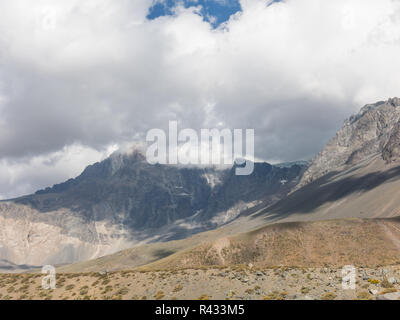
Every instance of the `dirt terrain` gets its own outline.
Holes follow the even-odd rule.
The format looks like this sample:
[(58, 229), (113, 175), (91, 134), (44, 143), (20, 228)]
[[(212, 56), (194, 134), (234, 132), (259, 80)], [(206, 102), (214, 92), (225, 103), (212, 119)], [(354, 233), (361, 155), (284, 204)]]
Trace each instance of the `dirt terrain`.
[(230, 237), (221, 238), (198, 246), (192, 249), (182, 251), (148, 265), (144, 268), (164, 269), (196, 267), (218, 265), (225, 266), (251, 263), (255, 266), (264, 268), (281, 265), (285, 266), (318, 267), (326, 265), (340, 267), (350, 264), (352, 265), (373, 267), (400, 263), (400, 218), (392, 219), (349, 219), (322, 221), (283, 223), (267, 226), (254, 231)]
[[(43, 274), (37, 273), (9, 274), (0, 274), (0, 299), (267, 299), (384, 299), (397, 300), (400, 296), (400, 277), (400, 218), (380, 219), (350, 219), (273, 224), (250, 232), (214, 239), (197, 246), (177, 251), (165, 257), (159, 252), (160, 258), (150, 264), (127, 268), (126, 261), (135, 261), (134, 257), (140, 257), (140, 251), (135, 251), (133, 258), (129, 259), (129, 251), (106, 257), (82, 264), (57, 268), (56, 290), (43, 290), (42, 285)], [(342, 285), (342, 268), (347, 265), (352, 265), (356, 268), (355, 289), (345, 289)], [(113, 271), (101, 268), (108, 265), (122, 269)], [(77, 272), (65, 270), (77, 268)], [(149, 254), (154, 250), (147, 247)], [(83, 272), (78, 269), (93, 270)]]
[(122, 299), (126, 300), (137, 299), (191, 299), (231, 299), (236, 300), (259, 299), (271, 300), (314, 299), (398, 299), (400, 287), (398, 283), (400, 279), (400, 265), (375, 268), (357, 267), (355, 290), (342, 288), (342, 269), (325, 267), (321, 268), (298, 268), (294, 267), (258, 268), (250, 266), (243, 266), (220, 268), (187, 269), (163, 271), (121, 271), (109, 273), (100, 272), (86, 273), (66, 273), (58, 274), (56, 278), (56, 289), (42, 290), (42, 274), (0, 274), (0, 299), (62, 299), (66, 300), (97, 299)]
[(277, 266), (322, 267), (326, 265), (337, 267), (348, 265), (375, 267), (381, 265), (400, 264), (400, 218), (378, 219), (363, 219), (356, 218), (321, 221), (279, 223), (266, 226), (253, 231), (221, 237), (214, 231), (208, 234), (208, 238), (190, 238), (185, 241), (168, 242), (161, 244), (154, 244), (122, 251), (116, 254), (85, 262), (58, 268), (58, 272), (81, 272), (129, 270), (136, 268), (147, 270), (172, 269), (241, 265), (250, 263), (257, 267), (266, 268)]

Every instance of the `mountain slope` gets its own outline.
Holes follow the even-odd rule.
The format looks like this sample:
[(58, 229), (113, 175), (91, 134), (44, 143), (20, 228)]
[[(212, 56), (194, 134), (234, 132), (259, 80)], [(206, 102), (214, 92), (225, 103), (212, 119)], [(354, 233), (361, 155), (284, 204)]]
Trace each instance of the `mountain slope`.
[(296, 188), (297, 189), (321, 177), (326, 174), (339, 169), (345, 166), (349, 167), (360, 162), (373, 155), (380, 154), (387, 162), (399, 154), (396, 148), (400, 142), (399, 138), (400, 98), (392, 98), (387, 101), (383, 101), (367, 105), (362, 108), (358, 114), (352, 116), (344, 122), (343, 126), (320, 153), (315, 158), (303, 176), (300, 182)]
[(199, 268), (215, 266), (234, 266), (251, 264), (256, 267), (267, 268), (279, 266), (314, 267), (320, 267), (328, 265), (332, 267), (340, 267), (348, 265), (375, 267), (379, 265), (400, 264), (400, 217), (383, 219), (362, 219), (358, 218), (314, 221), (278, 223), (269, 225), (246, 232), (238, 232), (231, 234), (225, 230), (206, 232), (207, 237), (201, 237), (202, 233), (187, 240), (181, 240), (163, 243), (156, 243), (125, 250), (114, 254), (96, 259), (58, 268), (58, 272), (89, 272), (106, 270), (110, 271), (135, 269), (142, 270), (171, 270), (185, 268)]
[[(137, 248), (135, 253), (127, 259), (123, 254), (119, 264), (135, 266), (144, 264), (191, 249), (206, 241), (227, 237), (242, 232), (247, 232), (274, 223), (354, 218), (381, 218), (398, 216), (400, 212), (400, 167), (398, 163), (400, 146), (400, 99), (395, 98), (365, 106), (359, 113), (349, 118), (337, 134), (314, 160), (303, 176), (296, 190), (291, 192), (307, 166), (298, 164), (272, 166), (266, 163), (256, 163), (254, 173), (249, 176), (234, 176), (234, 168), (223, 170), (173, 167), (160, 165), (150, 166), (137, 151), (130, 154), (115, 154), (101, 163), (90, 166), (77, 178), (41, 191), (36, 194), (0, 203), (0, 257), (17, 264), (65, 263), (90, 259), (149, 242), (165, 241), (189, 238), (185, 241)], [(113, 259), (105, 258), (101, 260), (112, 267)], [(197, 232), (199, 236), (189, 237)]]
[(275, 202), (285, 196), (297, 182), (304, 167), (296, 164), (289, 167), (279, 167), (264, 163), (256, 163), (253, 174), (246, 176), (235, 176), (235, 167), (228, 170), (219, 170), (212, 168), (185, 168), (163, 165), (150, 165), (138, 151), (127, 154), (116, 153), (107, 159), (86, 168), (81, 175), (74, 179), (17, 199), (0, 202), (0, 257), (13, 263), (34, 265), (49, 264), (60, 264), (91, 259), (108, 254), (143, 243), (181, 239), (199, 232), (215, 228), (236, 218), (241, 212), (258, 205), (264, 206)]
[(387, 164), (380, 156), (376, 155), (342, 171), (335, 171), (315, 180), (286, 197), (284, 201), (280, 201), (273, 205), (254, 213), (251, 217), (258, 218), (263, 218), (265, 222), (276, 221), (303, 221), (357, 217), (361, 218), (392, 217), (400, 215), (400, 167), (398, 163)]
[(355, 265), (373, 267), (380, 265), (398, 264), (400, 260), (400, 218), (392, 219), (344, 219), (323, 221), (280, 223), (271, 225), (249, 232), (229, 237), (225, 237), (199, 245), (194, 248), (187, 249), (143, 267), (143, 269), (160, 269), (193, 268), (216, 265), (227, 266), (246, 264), (251, 264), (257, 267), (291, 266), (310, 267)]
[[(60, 271), (89, 271), (130, 269), (151, 263), (151, 268), (181, 268), (184, 261), (188, 261), (186, 267), (194, 263), (198, 266), (205, 262), (197, 257), (205, 258), (208, 249), (214, 245), (223, 247), (233, 239), (236, 244), (243, 245), (239, 251), (240, 259), (235, 261), (232, 255), (223, 259), (230, 263), (263, 263), (267, 266), (283, 264), (302, 265), (324, 263), (356, 263), (370, 265), (369, 261), (376, 263), (382, 258), (389, 264), (400, 258), (399, 254), (393, 246), (400, 243), (400, 219), (381, 219), (387, 217), (400, 217), (400, 167), (394, 163), (388, 164), (378, 156), (374, 156), (342, 172), (331, 173), (312, 182), (277, 203), (262, 209), (252, 208), (230, 223), (211, 231), (203, 232), (184, 240), (161, 243), (156, 243), (125, 250), (109, 256), (61, 268)], [(263, 230), (267, 241), (258, 249), (253, 258), (251, 244), (254, 239), (253, 235), (259, 232), (253, 230)], [(206, 264), (221, 264), (215, 257)], [(307, 259), (306, 254), (311, 249), (317, 252)], [(193, 254), (198, 258), (192, 259), (185, 254)], [(332, 261), (332, 251), (336, 256), (338, 260)], [(265, 260), (254, 260), (255, 256)], [(352, 261), (354, 254), (358, 258)]]
[(400, 164), (397, 160), (397, 154), (400, 144), (399, 124), (400, 114), (400, 99), (394, 98), (385, 102), (381, 102), (363, 107), (359, 113), (346, 120), (344, 125), (316, 158), (305, 172), (295, 189), (284, 201), (280, 201), (257, 212), (254, 217), (264, 217), (265, 221), (308, 221), (318, 219), (328, 219), (358, 217), (362, 218), (389, 217), (400, 215)]
[[(238, 218), (229, 224), (210, 232), (198, 234), (196, 238), (189, 238), (187, 243), (171, 243), (169, 256), (162, 260), (174, 265), (173, 260), (185, 252), (190, 252), (207, 241), (226, 243), (225, 239), (241, 233), (264, 227), (269, 230), (267, 226), (273, 223), (294, 223), (312, 221), (324, 221), (333, 219), (364, 218), (384, 218), (400, 216), (400, 164), (397, 160), (400, 147), (398, 115), (400, 111), (399, 99), (391, 99), (388, 101), (366, 106), (356, 115), (347, 120), (344, 126), (312, 163), (301, 180), (303, 185), (283, 199), (272, 204), (256, 206), (242, 212)], [(106, 261), (107, 268), (136, 266), (153, 261), (157, 266), (159, 258), (154, 253), (141, 261), (126, 259), (131, 254), (128, 249), (121, 254), (102, 258), (102, 262)], [(382, 228), (378, 228), (373, 220), (366, 220), (365, 226), (374, 226), (373, 231), (377, 236), (392, 228), (392, 234), (397, 229), (396, 223), (388, 219), (393, 227), (384, 228), (382, 223), (378, 224)], [(294, 241), (291, 233), (286, 231), (291, 229), (275, 227), (283, 233), (273, 233), (281, 240), (283, 248), (287, 242)], [(339, 230), (325, 239), (325, 247), (329, 246), (329, 240), (333, 248), (341, 238), (342, 231)], [(360, 251), (350, 245), (340, 254), (348, 256)], [(80, 267), (95, 268), (101, 260), (88, 262)], [(289, 247), (280, 254), (300, 250)], [(238, 263), (249, 263), (251, 257), (241, 259)], [(328, 229), (337, 222), (330, 222), (324, 226)], [(157, 244), (149, 250), (157, 253)], [(322, 253), (317, 260), (326, 261)], [(349, 243), (358, 242), (347, 236)], [(262, 250), (273, 250), (267, 246)], [(371, 243), (369, 247), (374, 248), (375, 243)], [(366, 241), (367, 234), (362, 236)], [(198, 261), (199, 265), (205, 261)], [(142, 252), (139, 247), (137, 252)]]

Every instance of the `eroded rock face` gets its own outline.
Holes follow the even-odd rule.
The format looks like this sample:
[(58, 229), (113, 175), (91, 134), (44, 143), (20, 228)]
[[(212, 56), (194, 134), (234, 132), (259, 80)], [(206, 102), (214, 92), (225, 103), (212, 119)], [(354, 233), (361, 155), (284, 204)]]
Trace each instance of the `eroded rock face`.
[(212, 168), (182, 168), (174, 166), (148, 164), (142, 154), (134, 152), (130, 154), (116, 153), (106, 160), (87, 167), (80, 176), (21, 198), (0, 202), (0, 258), (16, 264), (25, 264), (34, 265), (67, 263), (86, 260), (115, 252), (141, 243), (185, 238), (195, 233), (215, 228), (236, 218), (241, 212), (261, 202), (271, 203), (284, 197), (297, 182), (304, 166), (296, 164), (288, 167), (273, 166), (266, 163), (257, 163), (251, 176), (235, 176), (233, 168), (229, 170), (219, 170)]
[(385, 161), (390, 162), (398, 161), (400, 158), (400, 122), (397, 122), (394, 127), (391, 133), (390, 137), (388, 141), (385, 145), (382, 152), (382, 156)]
[(34, 266), (46, 264), (61, 264), (73, 261), (81, 261), (112, 253), (123, 248), (127, 248), (136, 244), (129, 236), (128, 230), (122, 226), (113, 225), (104, 221), (89, 220), (65, 208), (61, 208), (55, 211), (44, 213), (28, 206), (9, 202), (1, 202), (0, 207), (0, 257), (17, 265), (28, 264)]
[(347, 119), (342, 127), (335, 136), (317, 156), (303, 176), (300, 183), (296, 188), (297, 189), (309, 183), (330, 172), (338, 170), (344, 166), (348, 166), (356, 164), (366, 159), (371, 156), (379, 154), (387, 161), (394, 161), (399, 158), (400, 128), (399, 122), (400, 116), (400, 98), (393, 98), (386, 101), (367, 105), (362, 108), (358, 114), (354, 115)]

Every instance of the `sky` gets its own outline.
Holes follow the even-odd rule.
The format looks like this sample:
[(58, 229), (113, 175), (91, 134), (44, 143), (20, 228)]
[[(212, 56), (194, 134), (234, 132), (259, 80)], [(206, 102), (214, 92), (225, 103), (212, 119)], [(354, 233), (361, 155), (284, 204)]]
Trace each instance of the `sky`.
[(255, 128), (255, 150), (257, 158), (272, 162), (309, 159), (316, 155), (341, 126), (345, 118), (358, 111), (363, 105), (400, 95), (400, 58), (400, 0), (290, 0), (275, 2), (264, 0), (199, 0), (195, 1), (111, 0), (16, 0), (0, 2), (0, 199), (23, 195), (78, 175), (87, 165), (103, 159), (121, 146), (134, 141), (143, 141), (146, 132), (153, 128), (166, 129), (170, 120), (177, 120), (181, 128)]
[(239, 0), (186, 0), (182, 1), (170, 0), (160, 0), (158, 1), (154, 1), (148, 12), (147, 18), (151, 20), (162, 16), (173, 15), (176, 7), (180, 5), (185, 8), (198, 7), (197, 14), (202, 17), (203, 20), (211, 24), (215, 28), (229, 20), (230, 16), (242, 10)]

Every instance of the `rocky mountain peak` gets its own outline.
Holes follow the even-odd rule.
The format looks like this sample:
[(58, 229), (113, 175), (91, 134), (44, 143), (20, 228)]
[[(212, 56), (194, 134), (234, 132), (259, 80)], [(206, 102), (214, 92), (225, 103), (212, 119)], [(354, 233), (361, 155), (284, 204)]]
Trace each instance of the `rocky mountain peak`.
[(392, 98), (391, 97), (388, 101), (388, 104), (390, 104), (395, 107), (396, 107), (400, 106), (400, 98), (396, 97)]
[(390, 137), (388, 141), (385, 145), (382, 152), (382, 156), (385, 161), (388, 162), (398, 161), (400, 158), (400, 122), (397, 122), (391, 132)]
[(400, 158), (400, 126), (399, 122), (400, 118), (400, 99), (396, 97), (387, 100), (365, 105), (358, 113), (353, 115), (344, 122), (343, 126), (316, 157), (308, 169), (304, 174), (299, 184), (296, 189), (297, 189), (322, 176), (330, 172), (338, 170), (342, 167), (356, 164), (367, 158), (375, 155), (379, 155), (388, 162), (395, 161)]
[[(220, 170), (210, 167), (186, 167), (160, 164), (150, 165), (140, 150), (122, 150), (114, 153), (106, 159), (88, 166), (78, 177), (26, 196), (11, 200), (0, 202), (0, 229), (4, 231), (0, 236), (0, 257), (17, 264), (51, 264), (81, 261), (131, 247), (140, 242), (164, 241), (184, 238), (199, 232), (212, 229), (236, 219), (243, 212), (255, 209), (260, 205), (268, 205), (284, 198), (297, 182), (305, 166), (301, 164), (292, 164), (281, 167), (263, 163), (254, 163), (254, 173), (248, 176), (235, 176), (235, 167)], [(14, 250), (16, 242), (20, 243), (21, 250)]]

